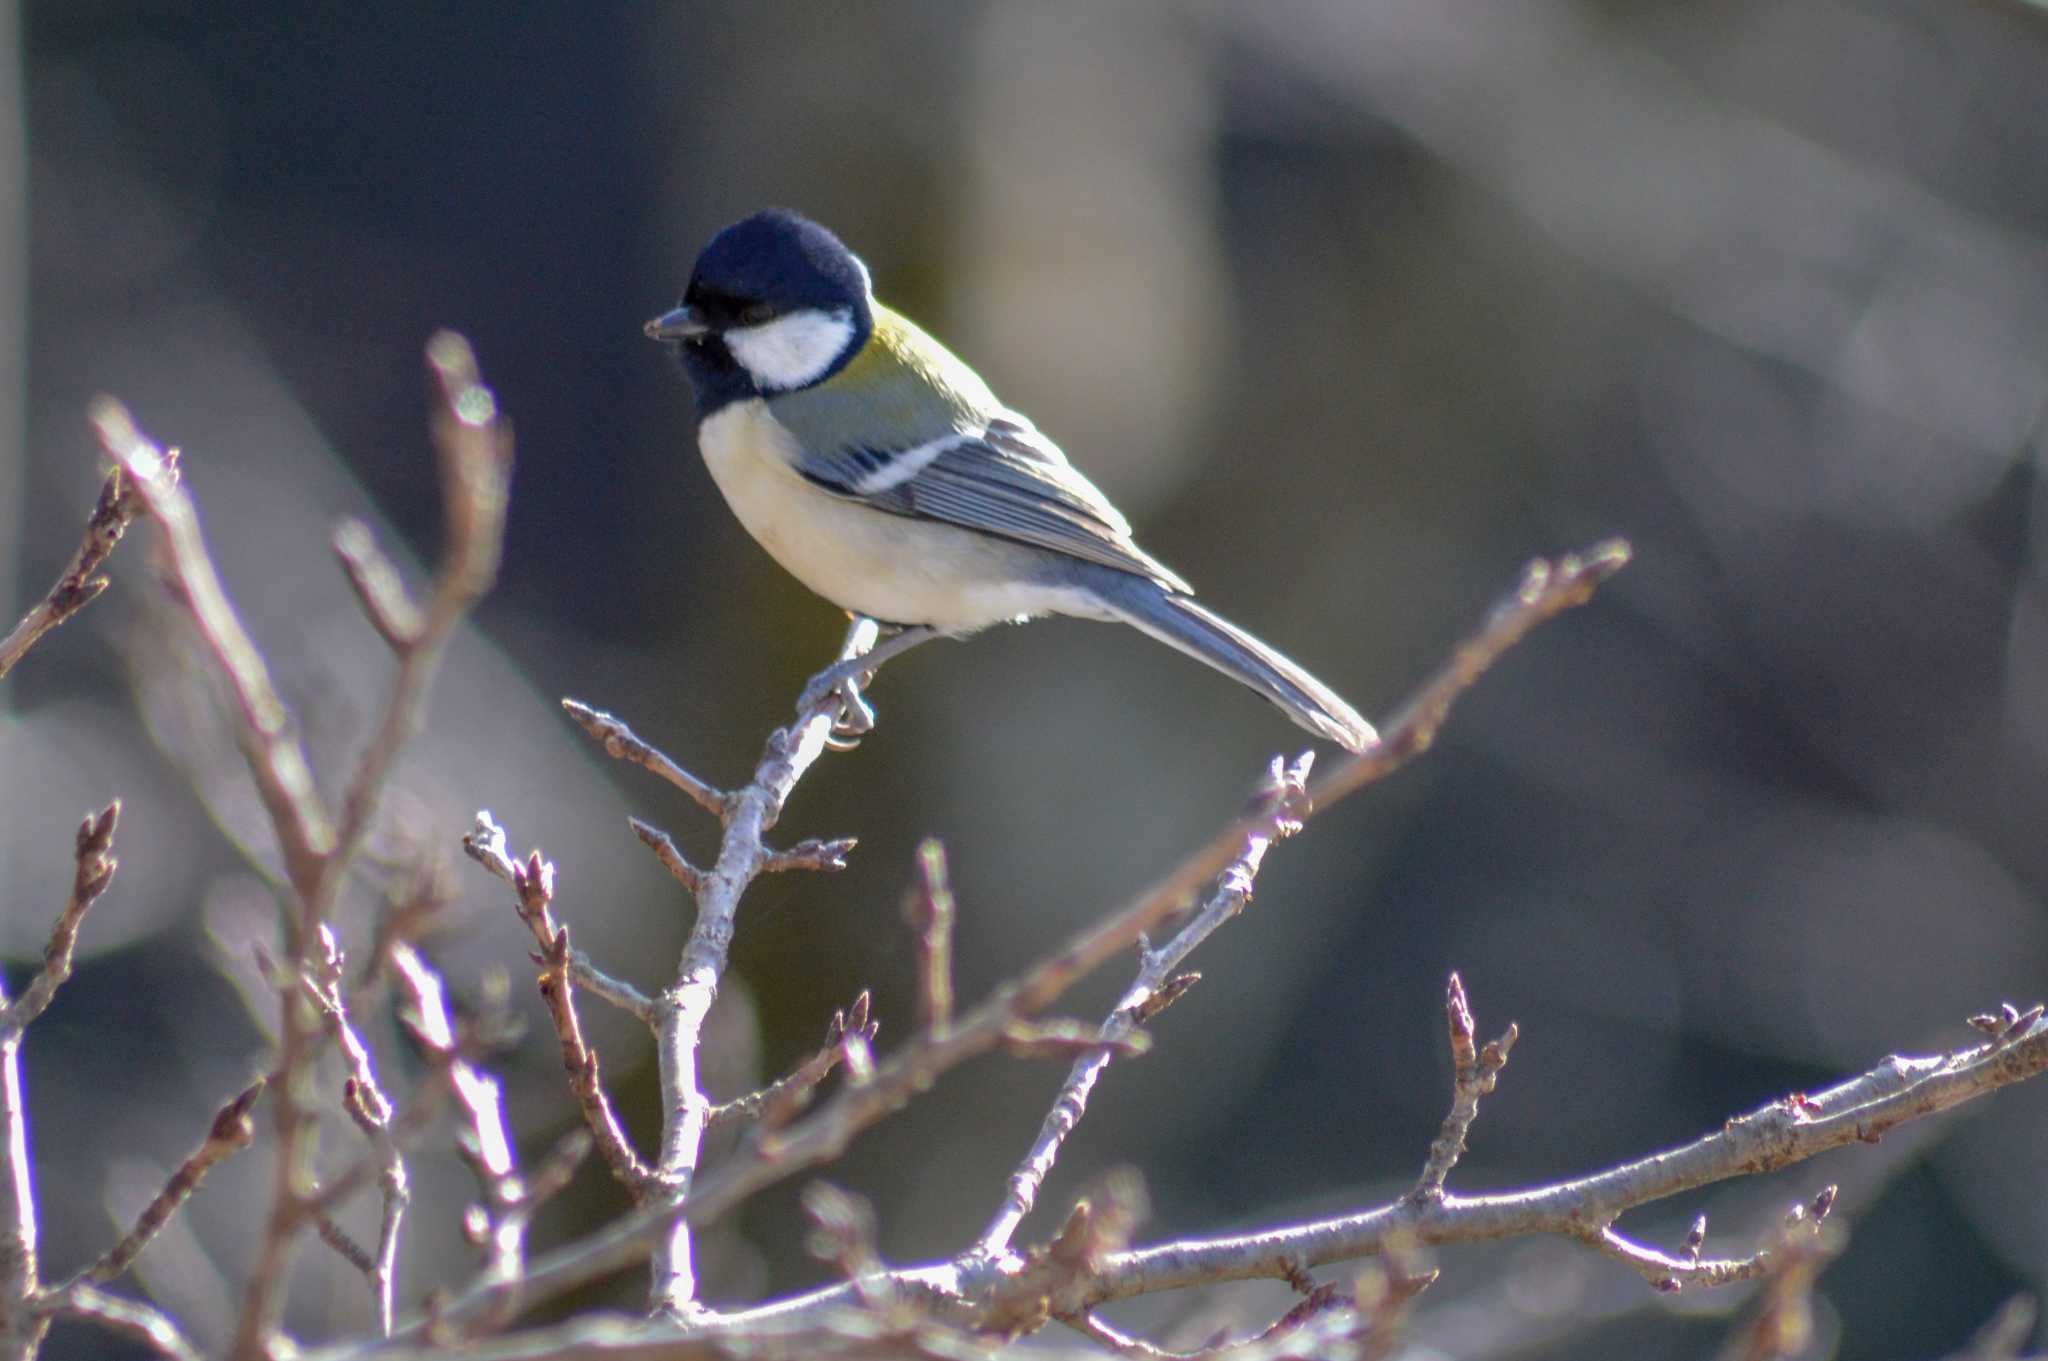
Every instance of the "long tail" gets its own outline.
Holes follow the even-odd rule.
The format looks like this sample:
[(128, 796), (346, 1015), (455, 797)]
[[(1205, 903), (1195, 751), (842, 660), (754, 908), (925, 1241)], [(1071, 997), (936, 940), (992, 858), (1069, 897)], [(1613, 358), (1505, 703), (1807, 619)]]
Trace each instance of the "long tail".
[(1153, 637), (1217, 669), (1265, 697), (1300, 726), (1357, 753), (1378, 741), (1374, 727), (1331, 689), (1281, 653), (1195, 602), (1191, 596), (1169, 590), (1143, 577), (1111, 571), (1106, 574), (1119, 580), (1099, 584), (1096, 591), (1117, 616)]

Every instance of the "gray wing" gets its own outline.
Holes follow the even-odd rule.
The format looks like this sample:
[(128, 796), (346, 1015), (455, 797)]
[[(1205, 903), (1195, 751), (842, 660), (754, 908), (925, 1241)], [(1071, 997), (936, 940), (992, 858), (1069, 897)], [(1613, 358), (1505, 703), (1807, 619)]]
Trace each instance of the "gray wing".
[(1184, 580), (1133, 544), (1127, 521), (1045, 436), (1023, 420), (1001, 416), (978, 432), (956, 434), (902, 450), (852, 448), (821, 455), (806, 451), (797, 467), (802, 476), (822, 489), (890, 513), (928, 518), (1052, 550), (1152, 579), (1172, 590), (1189, 591)]

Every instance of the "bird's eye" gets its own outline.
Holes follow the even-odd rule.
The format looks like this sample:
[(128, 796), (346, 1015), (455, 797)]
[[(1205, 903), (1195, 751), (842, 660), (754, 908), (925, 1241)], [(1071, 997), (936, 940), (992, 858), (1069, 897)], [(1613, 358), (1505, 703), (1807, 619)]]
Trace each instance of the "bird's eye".
[(770, 304), (763, 302), (750, 304), (740, 311), (738, 319), (743, 326), (754, 326), (763, 324), (773, 319), (775, 311)]

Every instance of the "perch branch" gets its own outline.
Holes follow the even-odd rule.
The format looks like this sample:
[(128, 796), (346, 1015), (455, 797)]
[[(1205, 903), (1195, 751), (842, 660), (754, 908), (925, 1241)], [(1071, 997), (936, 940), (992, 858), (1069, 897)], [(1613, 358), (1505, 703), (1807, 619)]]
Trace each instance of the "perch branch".
[[(690, 1190), (681, 1223), (709, 1224), (760, 1189), (836, 1155), (861, 1130), (888, 1115), (959, 1063), (1000, 1045), (1010, 1022), (1036, 1014), (1076, 980), (1183, 910), (1194, 895), (1238, 858), (1252, 837), (1277, 838), (1279, 821), (1299, 822), (1302, 817), (1255, 810), (1230, 821), (1172, 871), (964, 1014), (944, 1035), (922, 1033), (876, 1068), (871, 1081), (849, 1086), (813, 1114), (744, 1150)], [(1319, 809), (1388, 775), (1424, 750), (1453, 702), (1502, 653), (1539, 624), (1588, 599), (1596, 585), (1626, 563), (1627, 547), (1615, 540), (1582, 554), (1530, 565), (1515, 591), (1494, 607), (1443, 668), (1397, 711), (1379, 746), (1351, 759), (1310, 794)], [(674, 1203), (640, 1208), (587, 1238), (534, 1260), (525, 1283), (528, 1302), (546, 1298), (637, 1260), (649, 1251), (651, 1239), (670, 1231)], [(832, 696), (821, 693), (800, 733), (822, 745)], [(450, 1298), (441, 1317), (485, 1306), (491, 1293), (473, 1285)], [(669, 1235), (669, 1251), (656, 1279), (682, 1282), (673, 1272), (675, 1236)], [(770, 744), (770, 765), (785, 734), (779, 732)], [(676, 1092), (672, 1075), (665, 1070), (664, 1092)], [(710, 918), (700, 901), (700, 927)], [(728, 822), (728, 842), (740, 814)], [(721, 925), (729, 943), (730, 916)], [(807, 1307), (810, 1297), (785, 1307)]]
[[(676, 1213), (695, 1198), (693, 1188), (711, 1103), (702, 1091), (698, 1070), (700, 1036), (724, 972), (742, 894), (774, 857), (765, 840), (798, 781), (824, 750), (834, 724), (830, 712), (819, 711), (773, 733), (749, 783), (721, 799), (724, 830), (717, 859), (693, 890), (698, 911), (674, 981), (658, 999), (656, 1029), (664, 1118), (654, 1175), (661, 1189), (651, 1202), (672, 1221), (653, 1251), (651, 1297), (655, 1309), (678, 1317), (691, 1311), (695, 1293), (688, 1220)], [(863, 618), (851, 624), (839, 655), (840, 662), (865, 655), (874, 645), (879, 629)]]

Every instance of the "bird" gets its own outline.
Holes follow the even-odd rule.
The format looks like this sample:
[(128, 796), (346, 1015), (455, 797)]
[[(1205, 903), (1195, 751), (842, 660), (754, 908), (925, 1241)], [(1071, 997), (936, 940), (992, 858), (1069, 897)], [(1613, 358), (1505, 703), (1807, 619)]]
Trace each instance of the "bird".
[(1126, 623), (1216, 669), (1269, 700), (1300, 726), (1355, 753), (1377, 743), (1374, 727), (1333, 690), (1283, 654), (1201, 605), (1186, 580), (1134, 543), (1128, 520), (1029, 419), (1001, 403), (981, 376), (916, 324), (876, 299), (868, 267), (828, 228), (794, 211), (770, 207), (724, 227), (700, 251), (679, 305), (644, 324), (644, 333), (674, 351), (694, 391), (699, 451), (732, 513), (773, 559), (815, 593), (845, 610), (900, 630), (869, 653), (819, 675), (806, 700), (833, 688), (858, 705), (857, 676), (933, 636), (965, 636), (994, 624), (1053, 615)]

